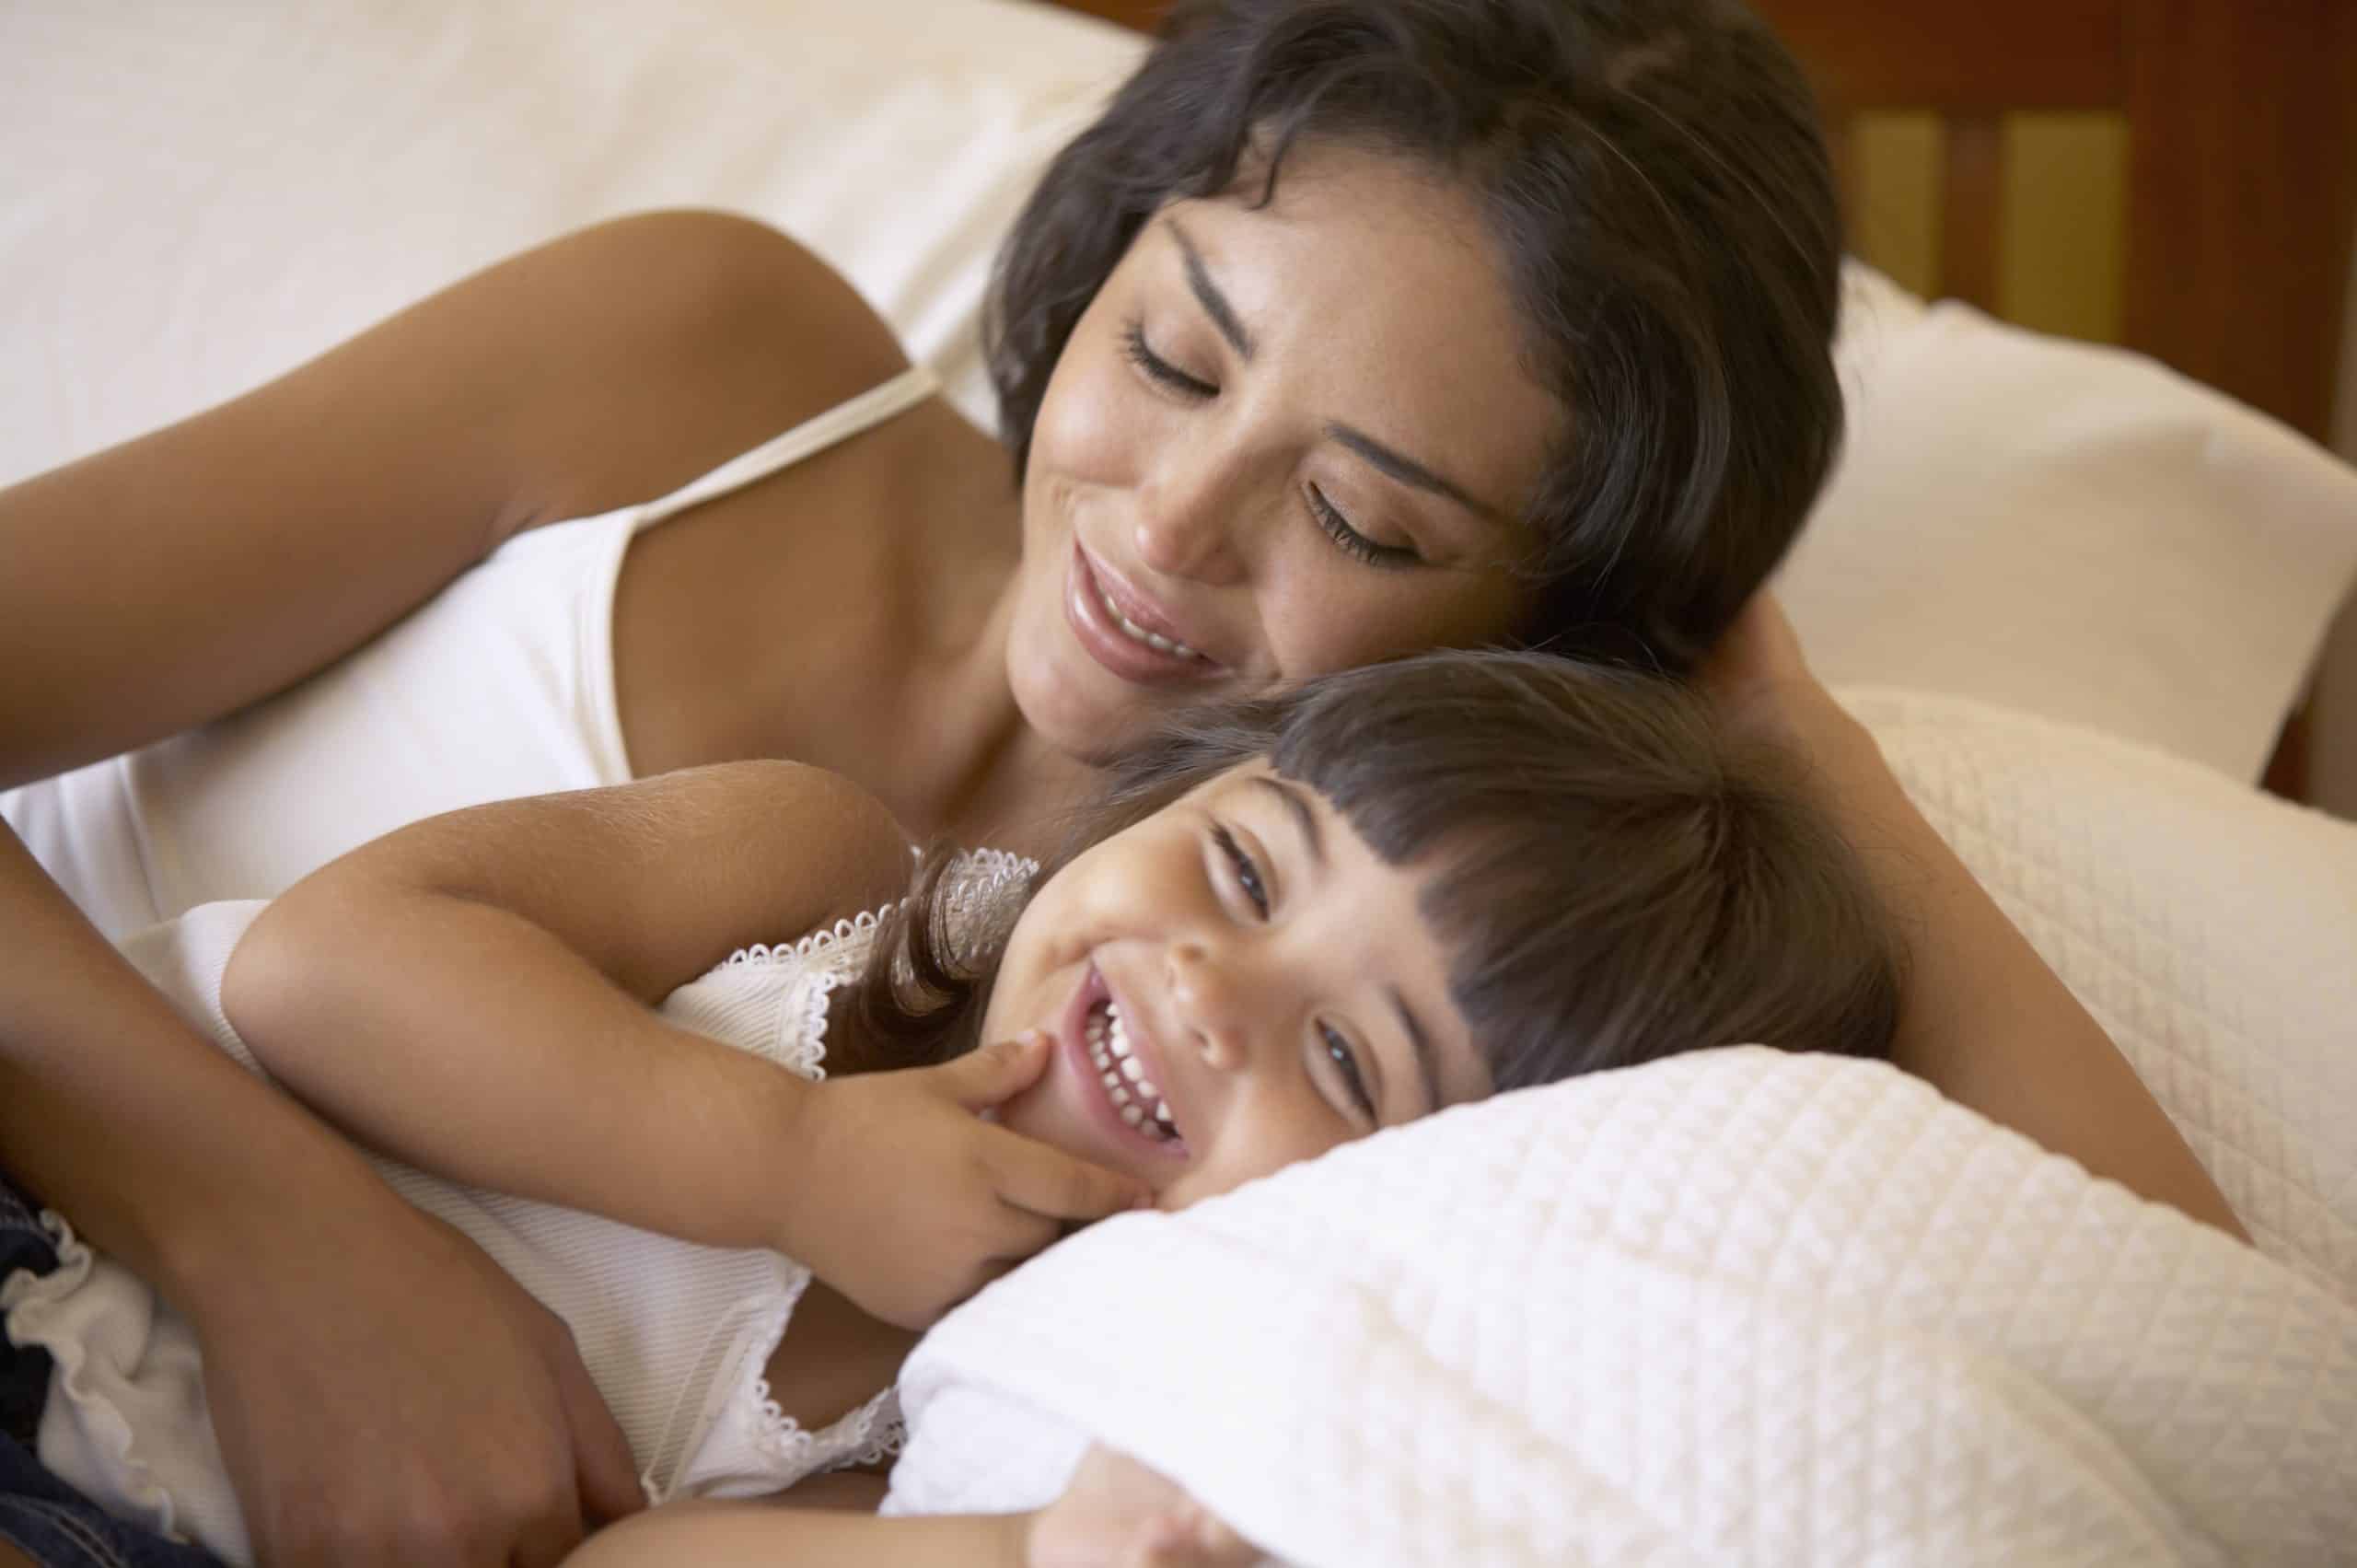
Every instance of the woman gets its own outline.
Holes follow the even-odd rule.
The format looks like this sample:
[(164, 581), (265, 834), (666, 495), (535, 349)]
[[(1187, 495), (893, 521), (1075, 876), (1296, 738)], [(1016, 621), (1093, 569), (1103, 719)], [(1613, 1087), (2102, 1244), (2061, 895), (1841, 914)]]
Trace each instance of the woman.
[(1235, 694), (1431, 645), (1506, 641), (1690, 665), (1751, 595), (1795, 530), (1840, 431), (1830, 364), (1839, 229), (1824, 152), (1792, 63), (1747, 17), (1703, 0), (1624, 5), (1235, 2), (1186, 10), (1104, 117), (1054, 163), (1002, 257), (992, 341), (1008, 454), (931, 397), (873, 315), (808, 252), (755, 225), (677, 214), (610, 225), (493, 268), (236, 402), (0, 494), (0, 773), (14, 836), (0, 843), (0, 908), (19, 936), (0, 959), (0, 1140), (13, 1169), (185, 1308), (203, 1338), (215, 1417), (264, 1561), (551, 1562), (595, 1515), (633, 1504), (622, 1448), (562, 1334), (469, 1249), (393, 1199), (351, 1150), (204, 1051), (105, 940), (208, 898), (271, 895), (325, 859), (403, 821), (469, 802), (753, 755), (788, 757), (849, 774), (912, 834), (1035, 846), (1099, 755), (1169, 699)]

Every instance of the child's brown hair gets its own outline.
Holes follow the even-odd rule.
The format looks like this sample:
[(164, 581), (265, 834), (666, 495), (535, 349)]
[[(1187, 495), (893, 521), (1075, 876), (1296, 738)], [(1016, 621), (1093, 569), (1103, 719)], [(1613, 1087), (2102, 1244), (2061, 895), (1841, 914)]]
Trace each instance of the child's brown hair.
[[(1700, 696), (1677, 683), (1539, 655), (1442, 653), (1328, 677), (1283, 694), (1182, 714), (1113, 761), (1105, 793), (1034, 887), (1082, 850), (1141, 820), (1232, 767), (1264, 757), (1278, 773), (1318, 791), (1387, 865), (1430, 870), (1419, 909), (1447, 957), (1450, 992), (1501, 1091), (1646, 1061), (1678, 1051), (1747, 1042), (1849, 1054), (1887, 1054), (1898, 1007), (1902, 951), (1853, 851), (1805, 797), (1794, 761), (1771, 747), (1729, 736)], [(900, 1064), (942, 1059), (973, 1044), (999, 955), (957, 953), (942, 916), (950, 856), (936, 851), (921, 867), (912, 897), (887, 924), (854, 1005), (865, 1034)]]

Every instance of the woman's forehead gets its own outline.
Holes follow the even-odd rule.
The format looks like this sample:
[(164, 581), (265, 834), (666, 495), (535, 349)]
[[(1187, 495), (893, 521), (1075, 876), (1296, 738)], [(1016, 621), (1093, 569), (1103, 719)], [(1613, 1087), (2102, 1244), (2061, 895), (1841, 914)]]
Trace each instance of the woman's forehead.
[(1539, 378), (1504, 258), (1471, 192), (1410, 160), (1318, 143), (1289, 153), (1271, 202), (1259, 205), (1260, 181), (1242, 182), (1229, 196), (1177, 202), (1163, 210), (1143, 237), (1197, 308), (1208, 283), (1250, 343), (1255, 370), (1273, 370), (1318, 422), (1346, 425), (1458, 482), (1499, 513), (1520, 517), (1565, 425), (1564, 405)]

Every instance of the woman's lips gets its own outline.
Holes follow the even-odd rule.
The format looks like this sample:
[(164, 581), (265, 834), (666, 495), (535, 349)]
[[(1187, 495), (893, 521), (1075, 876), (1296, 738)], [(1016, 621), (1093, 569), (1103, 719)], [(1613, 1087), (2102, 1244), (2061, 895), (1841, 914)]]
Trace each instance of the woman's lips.
[(1178, 684), (1203, 682), (1222, 673), (1222, 666), (1198, 653), (1155, 647), (1121, 626), (1123, 619), (1143, 632), (1178, 645), (1185, 642), (1170, 630), (1168, 620), (1128, 593), (1109, 572), (1102, 571), (1076, 540), (1068, 574), (1065, 610), (1077, 640), (1097, 663), (1122, 679), (1140, 684)]

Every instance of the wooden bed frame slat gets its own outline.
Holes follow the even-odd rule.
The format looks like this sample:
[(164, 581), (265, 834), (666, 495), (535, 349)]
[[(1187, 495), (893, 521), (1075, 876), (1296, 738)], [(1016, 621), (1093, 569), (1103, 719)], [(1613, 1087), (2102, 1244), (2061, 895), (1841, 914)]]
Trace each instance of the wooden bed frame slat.
[(2002, 209), (2004, 186), (2004, 157), (2003, 118), (1991, 112), (1951, 118), (1945, 127), (1940, 261), (1943, 291), (1992, 314), (1998, 310), (2002, 247)]
[(1821, 92), (1844, 112), (1901, 108), (1962, 113), (2007, 110), (2080, 110), (2115, 107), (2122, 100), (2127, 78), (2123, 52), (2126, 0), (1753, 0), (1815, 75)]

